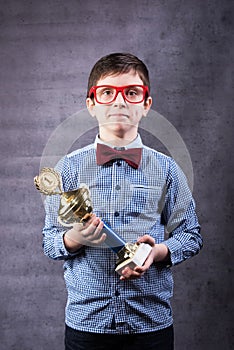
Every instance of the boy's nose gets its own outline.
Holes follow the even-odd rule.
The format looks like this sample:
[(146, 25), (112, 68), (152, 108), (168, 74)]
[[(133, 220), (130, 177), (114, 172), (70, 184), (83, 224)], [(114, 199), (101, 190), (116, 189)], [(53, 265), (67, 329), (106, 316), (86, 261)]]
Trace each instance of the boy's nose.
[(125, 105), (125, 100), (123, 96), (121, 91), (120, 90), (117, 94), (116, 98), (114, 102), (117, 103), (124, 103)]

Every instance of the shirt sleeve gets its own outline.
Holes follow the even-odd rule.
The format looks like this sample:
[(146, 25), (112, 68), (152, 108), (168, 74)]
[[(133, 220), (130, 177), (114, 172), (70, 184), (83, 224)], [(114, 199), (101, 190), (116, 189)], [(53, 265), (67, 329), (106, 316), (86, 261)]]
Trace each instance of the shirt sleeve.
[(162, 214), (162, 218), (166, 227), (166, 230), (169, 234), (169, 238), (163, 242), (168, 247), (170, 254), (171, 264), (174, 265), (178, 264), (187, 259), (197, 254), (203, 246), (203, 241), (200, 232), (200, 227), (195, 210), (195, 203), (190, 190), (185, 176), (177, 164), (172, 159), (171, 162), (168, 177), (168, 189), (165, 198), (165, 205)]

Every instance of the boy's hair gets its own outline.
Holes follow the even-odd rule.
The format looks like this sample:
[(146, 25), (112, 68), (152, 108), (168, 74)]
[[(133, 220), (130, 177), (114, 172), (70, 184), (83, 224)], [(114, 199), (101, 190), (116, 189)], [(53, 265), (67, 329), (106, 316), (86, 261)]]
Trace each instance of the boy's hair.
[(95, 86), (100, 79), (105, 77), (109, 75), (116, 75), (130, 72), (132, 70), (136, 72), (142, 80), (144, 85), (148, 86), (149, 90), (150, 90), (149, 74), (146, 65), (139, 59), (135, 56), (131, 54), (127, 53), (113, 53), (99, 59), (94, 66), (91, 71), (88, 82), (87, 97), (89, 97), (89, 92), (92, 86)]

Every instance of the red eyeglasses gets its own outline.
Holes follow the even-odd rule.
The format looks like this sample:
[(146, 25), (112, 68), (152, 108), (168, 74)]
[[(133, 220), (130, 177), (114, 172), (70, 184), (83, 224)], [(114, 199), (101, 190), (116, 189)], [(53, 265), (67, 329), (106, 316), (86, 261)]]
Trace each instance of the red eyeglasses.
[(143, 85), (134, 85), (120, 86), (103, 85), (99, 86), (94, 86), (90, 89), (89, 93), (89, 97), (90, 97), (94, 96), (97, 102), (101, 104), (108, 104), (113, 102), (116, 98), (120, 91), (125, 101), (135, 104), (140, 103), (144, 101), (147, 93), (149, 96), (149, 90), (147, 86)]

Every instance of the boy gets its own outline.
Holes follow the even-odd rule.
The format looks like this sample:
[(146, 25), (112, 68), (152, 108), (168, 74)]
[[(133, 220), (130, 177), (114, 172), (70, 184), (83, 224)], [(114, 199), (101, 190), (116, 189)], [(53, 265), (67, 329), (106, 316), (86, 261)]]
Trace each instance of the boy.
[[(62, 178), (64, 191), (76, 190), (82, 182), (89, 186), (95, 214), (84, 225), (78, 224), (67, 230), (57, 223), (58, 199), (54, 196), (47, 198), (43, 244), (45, 254), (54, 259), (65, 259), (64, 274), (68, 295), (66, 315), (65, 350), (91, 349), (138, 349), (142, 348), (166, 350), (173, 349), (173, 322), (170, 301), (172, 294), (173, 283), (170, 266), (175, 265), (198, 253), (203, 245), (193, 199), (183, 174), (173, 159), (143, 145), (138, 130), (141, 118), (146, 117), (152, 103), (148, 71), (144, 63), (132, 54), (113, 53), (100, 59), (94, 66), (90, 74), (86, 103), (91, 116), (97, 119), (99, 126), (99, 133), (93, 143), (64, 157), (57, 166)], [(115, 271), (116, 255), (109, 249), (104, 249), (106, 234), (102, 233), (103, 223), (100, 217), (127, 242), (143, 242), (152, 245), (152, 251), (143, 266), (132, 269), (126, 266), (120, 277)], [(136, 159), (129, 160), (121, 151), (136, 152)], [(105, 159), (112, 150), (116, 154)], [(169, 239), (164, 238), (165, 231), (169, 232)]]

